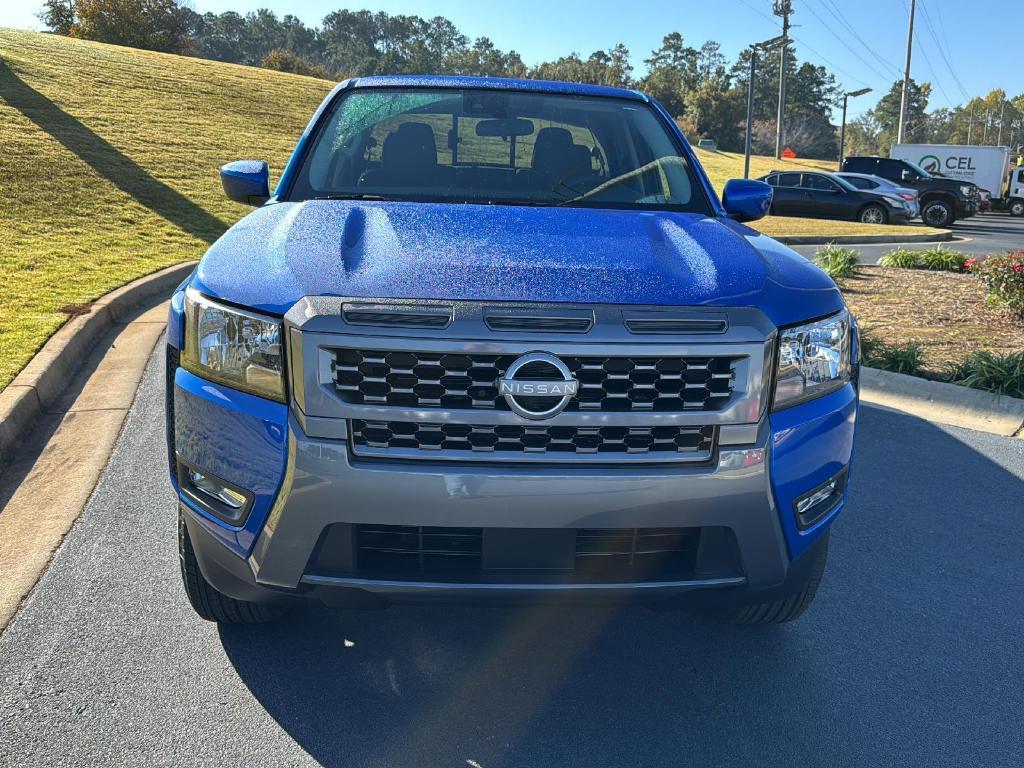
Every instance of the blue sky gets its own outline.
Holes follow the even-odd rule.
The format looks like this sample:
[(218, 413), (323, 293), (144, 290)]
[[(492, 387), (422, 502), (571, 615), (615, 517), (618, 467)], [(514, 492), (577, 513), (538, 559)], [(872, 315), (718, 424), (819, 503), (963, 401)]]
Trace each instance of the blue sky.
[[(198, 12), (247, 11), (266, 6), (281, 15), (292, 12), (308, 24), (317, 24), (326, 13), (342, 7), (451, 18), (469, 37), (488, 36), (502, 49), (515, 48), (529, 65), (573, 50), (585, 55), (623, 41), (631, 51), (637, 69), (666, 32), (680, 31), (690, 44), (698, 45), (708, 38), (717, 40), (730, 60), (747, 44), (775, 36), (780, 30), (770, 12), (771, 0), (635, 0), (631, 3), (602, 0), (516, 0), (513, 4), (472, 0), (365, 0), (351, 4), (334, 0), (190, 0)], [(934, 82), (931, 108), (965, 102), (964, 91), (972, 97), (1001, 86), (1011, 97), (1024, 90), (1020, 61), (1021, 23), (1024, 17), (1019, 0), (988, 0), (983, 4), (958, 0), (918, 0), (917, 36), (912, 72), (916, 80)], [(908, 0), (794, 0), (794, 33), (799, 57), (827, 66), (849, 91), (868, 86), (882, 92), (897, 78), (904, 64)], [(0, 26), (40, 29), (34, 0), (0, 0)], [(880, 94), (873, 93), (850, 102), (852, 116), (872, 106)], [(842, 25), (849, 23), (860, 39)]]

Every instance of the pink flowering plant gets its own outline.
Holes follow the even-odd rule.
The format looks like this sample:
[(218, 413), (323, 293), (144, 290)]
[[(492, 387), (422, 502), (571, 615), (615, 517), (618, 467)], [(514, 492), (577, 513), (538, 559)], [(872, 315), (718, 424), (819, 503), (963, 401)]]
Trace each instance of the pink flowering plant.
[(1024, 320), (1024, 250), (1016, 250), (1001, 256), (993, 256), (986, 259), (970, 259), (965, 264), (966, 270), (982, 279), (987, 288), (989, 302), (994, 305), (1008, 308)]

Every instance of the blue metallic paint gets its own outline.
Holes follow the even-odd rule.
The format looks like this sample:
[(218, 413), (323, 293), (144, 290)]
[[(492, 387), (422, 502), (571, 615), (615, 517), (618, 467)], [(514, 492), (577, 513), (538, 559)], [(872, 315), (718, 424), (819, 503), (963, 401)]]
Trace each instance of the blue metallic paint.
[(179, 367), (174, 379), (175, 444), (178, 453), (189, 462), (253, 493), (255, 497), (253, 508), (242, 527), (230, 526), (189, 505), (207, 529), (214, 533), (237, 554), (246, 555), (261, 529), (279, 488), (284, 473), (286, 453), (288, 406), (237, 391), (200, 378)]
[(847, 385), (838, 391), (807, 403), (774, 413), (770, 417), (772, 440), (770, 465), (773, 490), (792, 559), (797, 557), (827, 528), (841, 509), (842, 503), (821, 521), (804, 531), (798, 529), (793, 512), (793, 501), (812, 488), (823, 483), (849, 465), (852, 459), (858, 401), (857, 394), (852, 385)]
[(269, 196), (269, 170), (266, 162), (261, 160), (240, 160), (227, 163), (220, 168), (220, 177), (225, 194), (232, 200), (246, 204), (262, 204)]
[(747, 222), (762, 218), (767, 214), (771, 204), (773, 193), (772, 187), (764, 182), (746, 179), (732, 179), (727, 182), (724, 189), (722, 199), (723, 205), (728, 215), (740, 222)]
[(578, 208), (525, 207), (426, 203), (338, 201), (310, 201), (268, 205), (247, 216), (212, 246), (200, 264), (192, 286), (206, 295), (281, 316), (303, 296), (329, 295), (350, 297), (667, 305), (758, 306), (778, 326), (838, 312), (844, 303), (832, 280), (802, 257), (736, 222), (693, 214)]

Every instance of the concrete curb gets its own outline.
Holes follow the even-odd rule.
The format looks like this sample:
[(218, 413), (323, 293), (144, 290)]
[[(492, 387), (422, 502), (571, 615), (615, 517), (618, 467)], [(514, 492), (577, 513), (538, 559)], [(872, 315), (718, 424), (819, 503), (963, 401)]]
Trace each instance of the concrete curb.
[(931, 421), (999, 435), (1024, 437), (1024, 400), (1005, 396), (999, 398), (985, 391), (871, 368), (861, 368), (861, 398), (865, 402), (902, 411)]
[(937, 234), (878, 235), (851, 235), (827, 237), (813, 236), (782, 236), (772, 238), (779, 242), (788, 245), (825, 245), (829, 244), (844, 245), (864, 245), (942, 242), (954, 240), (954, 236), (952, 231), (947, 230)]
[(87, 313), (72, 318), (49, 339), (43, 347), (0, 395), (0, 465), (5, 462), (36, 419), (58, 399), (68, 382), (99, 340), (138, 306), (156, 297), (169, 294), (194, 269), (195, 261), (170, 267), (142, 278), (109, 293), (92, 303)]

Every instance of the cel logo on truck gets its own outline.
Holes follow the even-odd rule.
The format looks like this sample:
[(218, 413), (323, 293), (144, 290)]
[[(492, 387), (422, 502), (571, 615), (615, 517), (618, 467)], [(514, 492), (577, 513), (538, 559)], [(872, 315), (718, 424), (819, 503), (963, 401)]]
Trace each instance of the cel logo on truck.
[(504, 397), (512, 411), (527, 419), (542, 419), (549, 418), (561, 412), (577, 392), (578, 384), (565, 363), (553, 355), (536, 352), (521, 356), (510, 365), (505, 374), (498, 382), (499, 394)]

